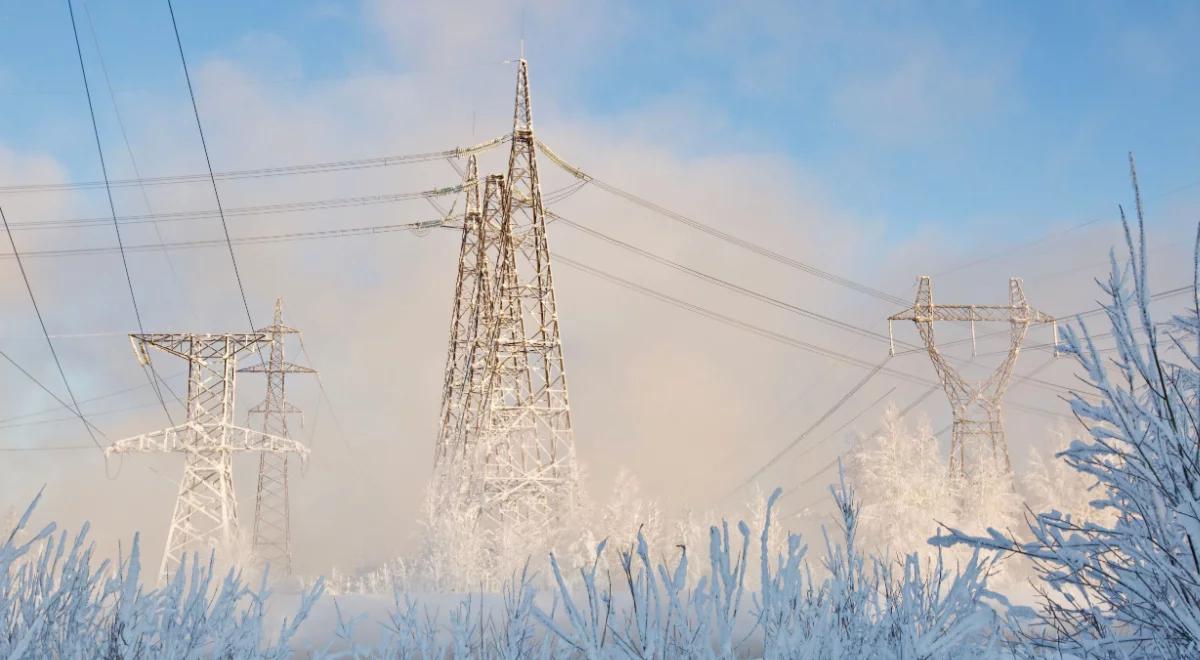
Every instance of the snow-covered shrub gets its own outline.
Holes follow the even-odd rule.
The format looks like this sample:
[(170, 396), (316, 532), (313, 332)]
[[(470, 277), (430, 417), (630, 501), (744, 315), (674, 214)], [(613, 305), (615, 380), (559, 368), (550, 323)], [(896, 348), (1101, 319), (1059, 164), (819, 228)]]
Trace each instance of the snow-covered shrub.
[[(713, 658), (762, 657), (774, 659), (843, 657), (908, 658), (994, 657), (998, 650), (998, 618), (987, 601), (1003, 601), (986, 589), (991, 563), (975, 553), (954, 573), (936, 557), (927, 563), (915, 554), (900, 559), (866, 555), (857, 544), (861, 510), (845, 480), (833, 493), (841, 515), (841, 530), (825, 538), (825, 577), (816, 580), (806, 561), (806, 549), (797, 535), (788, 535), (781, 545), (774, 537), (774, 508), (780, 490), (767, 499), (761, 530), (756, 533), (744, 522), (709, 527), (707, 548), (681, 546), (670, 550), (653, 548), (643, 530), (636, 531), (634, 543), (621, 549), (603, 540), (592, 549), (591, 561), (576, 570), (563, 567), (557, 554), (549, 554), (549, 590), (540, 590), (529, 565), (506, 582), (502, 599), (465, 597), (446, 613), (399, 594), (383, 626), (385, 638), (371, 645), (355, 645), (353, 629), (362, 619), (340, 620), (335, 641), (343, 647), (334, 657), (407, 657), (429, 660), (450, 657), (517, 658)], [(761, 586), (752, 586), (747, 576), (758, 572)]]
[[(993, 657), (999, 653), (998, 617), (987, 601), (1004, 606), (1004, 599), (986, 589), (992, 563), (974, 552), (958, 571), (951, 572), (943, 563), (940, 552), (929, 561), (912, 552), (896, 560), (891, 557), (865, 554), (858, 545), (861, 506), (844, 478), (833, 492), (840, 518), (841, 543), (836, 543), (825, 533), (827, 578), (815, 586), (808, 571), (797, 572), (793, 567), (801, 566), (799, 538), (789, 539), (789, 553), (778, 558), (774, 570), (768, 570), (769, 557), (762, 555), (763, 573), (770, 575), (760, 596), (759, 624), (763, 626), (764, 655), (769, 658), (826, 657), (914, 658)], [(798, 575), (806, 575), (809, 583), (806, 588)]]
[(961, 543), (1019, 553), (1031, 558), (1042, 579), (1042, 599), (1035, 623), (1024, 628), (1026, 653), (1044, 649), (1090, 657), (1200, 657), (1200, 464), (1200, 296), (1200, 268), (1196, 273), (1192, 303), (1186, 313), (1159, 327), (1151, 317), (1143, 218), (1135, 175), (1133, 188), (1137, 196), (1137, 241), (1121, 213), (1130, 259), (1126, 268), (1113, 256), (1110, 278), (1102, 286), (1107, 302), (1104, 307), (1115, 343), (1115, 357), (1101, 354), (1083, 323), (1067, 332), (1063, 349), (1082, 366), (1091, 390), (1071, 400), (1073, 411), (1085, 425), (1089, 438), (1075, 440), (1061, 455), (1071, 468), (1098, 483), (1091, 506), (1102, 514), (1083, 521), (1053, 508), (1037, 514), (1029, 523), (1032, 540), (1024, 543), (993, 529), (978, 537), (957, 530), (931, 541), (941, 544)]
[(185, 564), (159, 588), (143, 590), (138, 539), (135, 535), (130, 551), (114, 565), (108, 561), (95, 563), (86, 525), (72, 538), (51, 523), (34, 535), (26, 530), (40, 494), (0, 543), (0, 658), (133, 658), (138, 657), (171, 658), (219, 657), (224, 658), (275, 658), (289, 656), (288, 644), (321, 592), (320, 583), (303, 595), (296, 616), (284, 623), (273, 641), (263, 625), (269, 592), (265, 575), (259, 588), (247, 587), (240, 573), (231, 570), (219, 579), (212, 562)]

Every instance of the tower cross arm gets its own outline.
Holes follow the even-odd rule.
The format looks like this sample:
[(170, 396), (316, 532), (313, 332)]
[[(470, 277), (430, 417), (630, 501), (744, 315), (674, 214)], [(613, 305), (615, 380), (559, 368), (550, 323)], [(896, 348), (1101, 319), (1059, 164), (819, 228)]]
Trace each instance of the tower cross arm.
[(989, 305), (930, 304), (910, 307), (887, 318), (892, 321), (907, 320), (919, 322), (947, 321), (970, 322), (994, 322), (1027, 321), (1031, 323), (1054, 323), (1056, 318), (1027, 306)]
[(229, 446), (234, 451), (261, 452), (281, 454), (286, 453), (298, 454), (302, 461), (307, 461), (309, 454), (309, 449), (295, 440), (247, 428), (231, 425), (226, 428), (229, 434)]
[(309, 367), (288, 362), (284, 362), (279, 364), (264, 364), (260, 363), (238, 369), (240, 373), (316, 373), (315, 370)]
[(284, 334), (300, 334), (299, 330), (290, 326), (283, 325), (282, 323), (276, 323), (272, 325), (255, 330), (258, 333), (273, 335)]
[(115, 441), (105, 449), (105, 457), (117, 454), (134, 453), (160, 453), (178, 451), (186, 451), (191, 433), (196, 426), (188, 422), (179, 425)]
[(206, 429), (193, 421), (176, 426), (116, 441), (105, 450), (106, 456), (129, 453), (153, 453), (207, 451), (290, 453), (298, 454), (302, 460), (307, 460), (309, 449), (300, 443), (290, 439), (234, 425), (223, 425)]
[(258, 332), (219, 335), (183, 333), (136, 333), (129, 336), (135, 354), (140, 362), (144, 364), (149, 361), (146, 349), (148, 345), (186, 360), (192, 360), (191, 347), (195, 342), (207, 342), (220, 338), (231, 342), (236, 353), (258, 344), (270, 341), (270, 335)]

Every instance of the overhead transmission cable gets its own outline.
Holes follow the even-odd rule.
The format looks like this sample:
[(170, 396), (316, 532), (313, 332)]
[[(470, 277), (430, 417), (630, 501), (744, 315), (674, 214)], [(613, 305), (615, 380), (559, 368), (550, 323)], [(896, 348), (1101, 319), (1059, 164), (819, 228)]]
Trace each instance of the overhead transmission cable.
[[(893, 339), (887, 335), (822, 314), (731, 282), (676, 262), (639, 247), (580, 224), (551, 211), (546, 211), (547, 216), (557, 222), (568, 226), (657, 263), (723, 288), (795, 314), (832, 326), (832, 327), (892, 345)], [(1031, 382), (1058, 392), (1067, 391), (1065, 387), (1047, 381), (1034, 379)], [(911, 348), (915, 345), (896, 340), (895, 344)]]
[[(146, 186), (141, 181), (142, 175), (130, 141), (124, 118), (113, 87), (89, 5), (85, 0), (83, 7), (98, 62), (117, 124), (134, 177), (138, 180), (137, 187), (147, 213), (153, 214), (154, 210)], [(170, 252), (164, 249), (162, 253), (177, 289), (180, 293), (180, 300), (184, 302), (183, 307), (189, 311), (191, 316), (195, 316), (194, 307), (186, 302), (189, 298), (182, 278), (179, 273), (174, 259)], [(165, 242), (158, 222), (152, 220), (151, 224), (157, 240), (160, 244)], [(111, 197), (112, 187), (110, 177), (105, 175), (105, 189)], [(164, 386), (178, 399), (173, 390), (164, 382)]]
[[(554, 259), (570, 268), (578, 270), (648, 297), (779, 343), (785, 345), (870, 370), (877, 366), (866, 360), (832, 350), (752, 324), (742, 319), (727, 315), (680, 299), (580, 262), (555, 252)], [(924, 386), (941, 386), (937, 382), (884, 366), (880, 372), (896, 378)], [(1010, 406), (1033, 413), (1054, 418), (1073, 419), (1068, 416), (1039, 408), (1028, 404), (1010, 403)]]
[[(839, 453), (834, 458), (807, 477), (801, 480), (789, 489), (786, 495), (792, 495), (799, 492), (800, 488), (811, 483), (837, 465), (844, 457), (843, 453)], [(904, 416), (936, 391), (941, 385), (936, 385), (929, 388), (899, 413), (900, 418)], [(825, 495), (812, 501), (797, 509), (792, 515), (795, 515), (825, 500)], [(827, 436), (825, 441), (834, 436), (849, 424), (849, 422)], [(859, 417), (870, 409), (869, 407), (859, 413)], [(870, 435), (879, 432), (877, 427)]]
[[(139, 333), (145, 333), (140, 309), (134, 287), (127, 257), (124, 248), (124, 242), (118, 221), (111, 187), (107, 185), (109, 178), (89, 83), (83, 57), (72, 0), (67, 0), (74, 40), (76, 46), (78, 59), (94, 137), (103, 178), (106, 183), (105, 189), (113, 226), (123, 266), (124, 273)], [(141, 364), (142, 371), (150, 383), (171, 427), (175, 425), (157, 380), (157, 376), (152, 374), (153, 366), (147, 361)], [(14, 242), (14, 255), (16, 250)]]
[[(358, 206), (365, 206), (394, 203), (403, 201), (444, 196), (461, 192), (463, 187), (459, 185), (430, 190), (410, 192), (338, 197), (301, 201), (281, 202), (223, 209), (226, 217), (249, 215), (267, 215)], [(221, 215), (213, 210), (188, 210), (184, 211), (158, 212), (118, 216), (118, 221), (123, 225), (132, 224), (189, 221), (217, 218)], [(35, 230), (85, 227), (111, 223), (110, 217), (79, 217), (11, 222), (12, 230)]]
[[(38, 303), (22, 261), (13, 235), (7, 228), (7, 220), (2, 207), (0, 207), (0, 220), (4, 224), (10, 244), (26, 289), (48, 347), (71, 403), (68, 409), (74, 412), (81, 421), (97, 449), (104, 450), (97, 437), (98, 429), (83, 415), (52, 340), (50, 336)], [(32, 378), (30, 374), (18, 365), (6, 354), (5, 358)], [(63, 403), (57, 395), (53, 395), (56, 400)]]
[(197, 128), (205, 158), (206, 165), (223, 231), (238, 289), (251, 332), (256, 329), (236, 258), (235, 252), (220, 198), (220, 194), (212, 164), (195, 95), (173, 6), (172, 0), (167, 0), (168, 7), (174, 33)]
[(658, 214), (731, 244), (759, 255), (838, 285), (893, 304), (902, 305), (907, 302), (894, 295), (821, 269), (812, 265), (785, 255), (753, 242), (723, 231), (661, 206), (649, 200), (605, 182), (569, 163), (552, 150), (542, 140), (537, 140), (538, 147), (549, 159), (569, 174), (598, 188)]
[[(79, 419), (84, 423), (90, 425), (93, 430), (102, 437), (105, 435), (100, 429), (91, 424), (89, 420), (63, 400), (39, 379), (12, 358), (7, 352), (0, 350), (0, 356), (40, 389), (60, 404), (60, 407), (72, 413), (74, 417)], [(92, 448), (92, 445), (87, 445), (88, 449)], [(56, 411), (56, 408), (50, 411)], [(145, 387), (145, 385), (138, 387)]]
[(763, 465), (727, 493), (725, 497), (727, 499), (751, 483), (773, 466), (793, 449), (807, 438), (810, 433), (836, 412), (879, 373), (890, 358), (890, 355), (880, 362), (844, 394), (827, 410), (790, 443), (778, 451)]
[[(382, 225), (375, 225), (345, 228), (244, 236), (227, 240), (223, 238), (178, 241), (161, 244), (138, 244), (125, 246), (126, 253), (153, 251), (164, 249), (173, 250), (219, 247), (226, 247), (231, 243), (235, 245), (264, 244), (350, 237), (407, 231), (418, 233), (441, 227), (452, 227), (451, 222), (460, 218), (460, 215), (422, 221)], [(54, 258), (115, 253), (116, 247), (81, 247), (77, 248), (61, 248), (30, 251), (23, 255), (27, 258)], [(13, 258), (8, 254), (0, 254), (0, 259)]]
[[(474, 145), (441, 151), (333, 161), (324, 162), (216, 172), (212, 176), (218, 181), (233, 181), (237, 180), (366, 169), (427, 162), (483, 152), (508, 142), (510, 138), (508, 134)], [(181, 175), (114, 179), (109, 184), (114, 188), (184, 184), (207, 183), (211, 180), (209, 174)], [(97, 189), (103, 186), (103, 181), (77, 181), (75, 182), (9, 185), (0, 187), (0, 193), (58, 192), (72, 190)]]

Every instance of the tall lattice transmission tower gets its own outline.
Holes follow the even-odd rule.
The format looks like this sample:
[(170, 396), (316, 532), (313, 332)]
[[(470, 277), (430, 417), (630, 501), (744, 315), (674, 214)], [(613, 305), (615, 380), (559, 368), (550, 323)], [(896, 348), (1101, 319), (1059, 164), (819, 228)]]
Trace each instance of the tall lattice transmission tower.
[(303, 445), (283, 437), (234, 425), (236, 358), (240, 354), (272, 339), (264, 333), (220, 334), (163, 333), (130, 335), (134, 351), (141, 364), (149, 364), (147, 348), (152, 347), (188, 361), (187, 421), (179, 425), (114, 442), (106, 451), (106, 455), (140, 452), (179, 452), (185, 455), (185, 465), (158, 577), (161, 581), (183, 562), (189, 553), (197, 552), (205, 555), (214, 548), (229, 550), (237, 546), (238, 518), (232, 471), (232, 455), (238, 452), (295, 453), (305, 460), (309, 452)]
[[(1011, 472), (1011, 464), (1003, 427), (1002, 402), (1024, 339), (1032, 324), (1051, 324), (1054, 332), (1054, 346), (1058, 344), (1057, 322), (1054, 318), (1032, 308), (1026, 300), (1019, 277), (1009, 279), (1009, 305), (934, 304), (930, 276), (920, 276), (915, 305), (889, 317), (889, 336), (894, 320), (911, 320), (916, 325), (936, 372), (952, 406), (953, 421), (948, 470), (953, 477), (971, 476), (987, 458)], [(999, 366), (986, 378), (980, 381), (969, 381), (951, 366), (938, 347), (934, 332), (934, 323), (947, 321), (970, 323), (973, 351), (976, 336), (975, 325), (981, 322), (1009, 323), (1009, 348)], [(890, 353), (895, 354), (894, 339)]]
[(503, 534), (522, 533), (532, 527), (546, 527), (570, 508), (579, 485), (561, 339), (535, 149), (527, 62), (519, 60), (514, 120), (507, 176), (487, 176), (481, 203), (476, 163), (469, 163), (467, 211), (461, 246), (435, 471), (438, 489)]
[[(292, 572), (289, 487), (288, 483), (289, 453), (265, 451), (260, 454), (255, 513), (252, 534), (252, 551), (256, 560), (264, 562), (288, 575)], [(259, 415), (263, 433), (289, 439), (288, 416), (302, 412), (288, 401), (286, 394), (287, 374), (315, 374), (315, 369), (285, 361), (285, 342), (288, 335), (300, 334), (297, 330), (282, 323), (282, 299), (276, 299), (272, 325), (257, 331), (271, 337), (269, 361), (238, 369), (244, 373), (262, 373), (266, 375), (266, 395), (263, 401), (249, 411), (250, 415)]]

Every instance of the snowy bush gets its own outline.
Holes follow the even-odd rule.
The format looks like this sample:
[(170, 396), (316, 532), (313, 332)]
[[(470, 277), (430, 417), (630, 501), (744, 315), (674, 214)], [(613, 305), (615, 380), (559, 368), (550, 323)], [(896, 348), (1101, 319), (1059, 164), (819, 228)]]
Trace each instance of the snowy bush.
[(1123, 269), (1113, 255), (1111, 275), (1102, 286), (1107, 302), (1104, 307), (1115, 343), (1115, 358), (1102, 355), (1083, 323), (1066, 334), (1064, 350), (1079, 362), (1093, 391), (1072, 399), (1072, 410), (1085, 424), (1089, 439), (1074, 441), (1061, 455), (1072, 469), (1097, 483), (1091, 507), (1100, 513), (1085, 521), (1053, 508), (1035, 515), (1028, 526), (1033, 540), (1023, 543), (992, 529), (986, 536), (973, 536), (958, 530), (931, 540), (944, 545), (960, 543), (1015, 552), (1031, 558), (1042, 578), (1040, 610), (1034, 625), (1024, 627), (1025, 644), (1018, 650), (1030, 654), (1046, 649), (1091, 657), (1200, 657), (1200, 445), (1198, 409), (1200, 397), (1200, 270), (1196, 272), (1191, 310), (1159, 327), (1151, 317), (1143, 218), (1138, 195), (1136, 242), (1122, 213), (1130, 261)]
[[(694, 548), (678, 547), (671, 560), (660, 560), (640, 530), (630, 546), (613, 551), (606, 540), (597, 544), (587, 565), (572, 571), (564, 568), (556, 554), (549, 555), (550, 593), (539, 591), (528, 569), (514, 576), (505, 587), (503, 602), (490, 608), (467, 597), (444, 617), (398, 595), (383, 626), (387, 634), (375, 645), (350, 645), (338, 657), (364, 657), (627, 658), (842, 657), (909, 658), (988, 657), (999, 653), (998, 618), (987, 601), (1001, 599), (986, 588), (991, 563), (974, 554), (959, 572), (951, 572), (938, 559), (924, 564), (916, 554), (900, 560), (865, 556), (858, 546), (859, 507), (845, 484), (834, 492), (843, 524), (837, 537), (825, 537), (825, 578), (816, 579), (805, 560), (806, 550), (798, 536), (790, 535), (775, 553), (772, 512), (779, 490), (767, 501), (762, 529), (755, 535), (746, 523), (710, 527), (706, 561)], [(355, 621), (341, 622), (337, 639), (352, 640)], [(747, 578), (753, 565), (762, 586), (750, 588)], [(619, 569), (613, 572), (609, 558), (615, 555)]]
[(139, 657), (172, 658), (218, 657), (227, 658), (275, 658), (289, 656), (288, 643), (322, 591), (319, 584), (303, 596), (296, 616), (285, 622), (272, 641), (263, 626), (269, 594), (265, 578), (256, 590), (245, 585), (239, 572), (231, 571), (219, 580), (212, 561), (182, 566), (163, 586), (147, 591), (142, 588), (138, 539), (135, 535), (129, 554), (113, 564), (108, 561), (95, 563), (86, 525), (74, 538), (50, 524), (35, 535), (26, 529), (40, 495), (6, 535), (0, 549), (0, 658), (132, 658)]
[[(335, 599), (336, 622), (315, 633), (309, 624), (302, 643), (296, 633), (322, 595), (321, 583), (301, 595), (297, 615), (283, 622), (273, 640), (265, 632), (269, 594), (265, 577), (259, 589), (248, 588), (235, 570), (218, 580), (213, 564), (191, 563), (157, 589), (143, 590), (136, 536), (130, 552), (115, 565), (93, 562), (86, 528), (72, 540), (51, 525), (19, 544), (14, 538), (27, 528), (32, 505), (0, 550), (0, 657), (211, 657), (234, 658), (285, 657), (301, 649), (316, 657), (491, 658), (728, 658), (756, 655), (772, 658), (819, 657), (950, 657), (966, 649), (984, 657), (996, 649), (998, 629), (986, 586), (990, 563), (974, 555), (957, 574), (911, 554), (901, 561), (865, 555), (858, 546), (859, 506), (845, 484), (834, 492), (841, 516), (841, 530), (825, 539), (824, 577), (815, 580), (799, 536), (774, 539), (773, 509), (780, 490), (767, 500), (757, 534), (744, 522), (710, 527), (707, 548), (680, 546), (654, 551), (641, 530), (630, 546), (613, 551), (606, 540), (596, 544), (589, 563), (579, 570), (566, 570), (552, 552), (542, 582), (529, 564), (506, 580), (500, 595), (466, 596), (445, 610), (430, 605), (444, 600), (395, 592), (387, 615), (345, 617)], [(374, 643), (363, 643), (364, 624), (379, 632)], [(757, 572), (758, 586), (748, 578)]]

